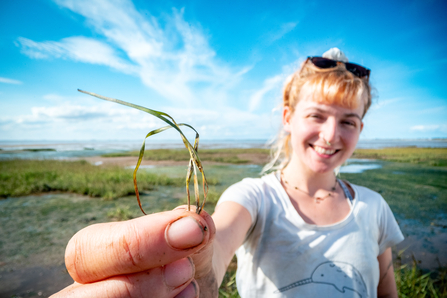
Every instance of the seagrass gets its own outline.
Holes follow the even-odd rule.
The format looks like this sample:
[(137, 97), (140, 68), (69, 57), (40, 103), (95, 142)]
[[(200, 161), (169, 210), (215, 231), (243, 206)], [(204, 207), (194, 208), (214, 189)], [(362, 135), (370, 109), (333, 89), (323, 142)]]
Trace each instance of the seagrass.
[[(136, 166), (133, 175), (134, 186), (137, 199), (141, 211), (146, 215), (146, 213), (143, 209), (139, 194), (136, 175), (144, 156), (146, 139), (151, 136), (172, 128), (178, 131), (186, 148), (189, 152), (190, 158), (186, 176), (187, 209), (190, 211), (190, 194), (189, 185), (192, 177), (193, 178), (196, 209), (196, 213), (200, 214), (204, 207), (206, 201), (208, 190), (208, 185), (201, 161), (198, 154), (199, 138), (199, 134), (191, 125), (184, 123), (178, 123), (169, 115), (163, 112), (154, 110), (137, 105), (121, 100), (104, 96), (90, 92), (78, 89), (78, 91), (104, 100), (116, 103), (134, 108), (150, 114), (160, 119), (169, 125), (151, 131), (147, 134), (143, 141)], [(193, 130), (196, 134), (194, 142), (192, 146), (181, 129), (181, 125), (187, 127)], [(203, 199), (201, 203), (200, 199), (200, 195), (197, 175), (197, 171), (201, 173), (202, 179)]]

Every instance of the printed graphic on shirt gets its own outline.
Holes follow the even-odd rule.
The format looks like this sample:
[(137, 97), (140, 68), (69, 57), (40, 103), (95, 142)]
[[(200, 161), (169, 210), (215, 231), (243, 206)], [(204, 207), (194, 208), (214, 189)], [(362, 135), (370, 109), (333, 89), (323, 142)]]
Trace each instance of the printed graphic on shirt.
[(325, 262), (318, 265), (312, 273), (311, 277), (293, 283), (277, 290), (275, 293), (279, 293), (284, 292), (296, 287), (303, 286), (310, 283), (325, 284), (332, 285), (338, 292), (345, 293), (347, 289), (356, 292), (360, 297), (364, 298), (368, 297), (366, 285), (360, 272), (351, 264), (343, 262)]

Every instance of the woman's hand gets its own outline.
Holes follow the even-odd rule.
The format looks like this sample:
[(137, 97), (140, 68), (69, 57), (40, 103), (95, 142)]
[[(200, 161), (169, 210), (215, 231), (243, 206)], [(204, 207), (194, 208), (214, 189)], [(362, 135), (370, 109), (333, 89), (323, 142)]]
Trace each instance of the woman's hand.
[(213, 241), (216, 229), (210, 216), (204, 211), (199, 215), (193, 212), (186, 211), (185, 207), (180, 207), (172, 211), (154, 214), (127, 221), (92, 225), (78, 232), (70, 241), (67, 246), (65, 258), (67, 270), (76, 282), (51, 297), (66, 297), (196, 297), (200, 296), (205, 297), (217, 297), (218, 287), (212, 267)]

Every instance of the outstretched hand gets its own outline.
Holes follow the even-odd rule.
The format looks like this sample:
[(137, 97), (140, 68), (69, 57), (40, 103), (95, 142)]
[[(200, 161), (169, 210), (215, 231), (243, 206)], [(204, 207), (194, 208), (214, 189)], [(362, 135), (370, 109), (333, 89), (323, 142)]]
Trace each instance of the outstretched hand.
[(217, 297), (217, 283), (215, 279), (212, 264), (213, 247), (212, 243), (216, 230), (212, 218), (204, 211), (199, 215), (193, 212), (186, 211), (186, 207), (179, 207), (175, 210), (145, 216), (124, 222), (104, 223), (90, 226), (78, 232), (68, 243), (65, 256), (67, 270), (75, 282), (51, 297), (109, 297), (200, 297)]

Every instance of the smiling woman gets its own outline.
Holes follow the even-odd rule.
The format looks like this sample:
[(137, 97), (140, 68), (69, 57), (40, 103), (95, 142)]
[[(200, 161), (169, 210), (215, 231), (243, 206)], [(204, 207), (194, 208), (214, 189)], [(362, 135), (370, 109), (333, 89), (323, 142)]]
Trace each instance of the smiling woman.
[[(310, 57), (303, 64), (286, 82), (283, 98), (283, 133), (279, 136), (274, 158), (263, 170), (279, 169), (258, 179), (246, 179), (232, 186), (222, 195), (214, 215), (218, 236), (221, 228), (237, 224), (239, 233), (223, 228), (227, 241), (231, 237), (237, 240), (233, 247), (223, 244), (223, 250), (236, 250), (238, 265), (237, 284), (241, 297), (269, 297), (274, 294), (283, 297), (309, 297), (318, 296), (337, 297), (340, 292), (352, 297), (398, 297), (392, 269), (391, 247), (401, 241), (403, 237), (390, 209), (382, 197), (369, 189), (338, 179), (334, 173), (353, 153), (364, 125), (362, 119), (371, 104), (371, 88), (369, 84), (369, 69), (349, 62), (339, 49), (331, 49), (321, 57)], [(237, 221), (222, 219), (224, 213), (236, 213)]]

